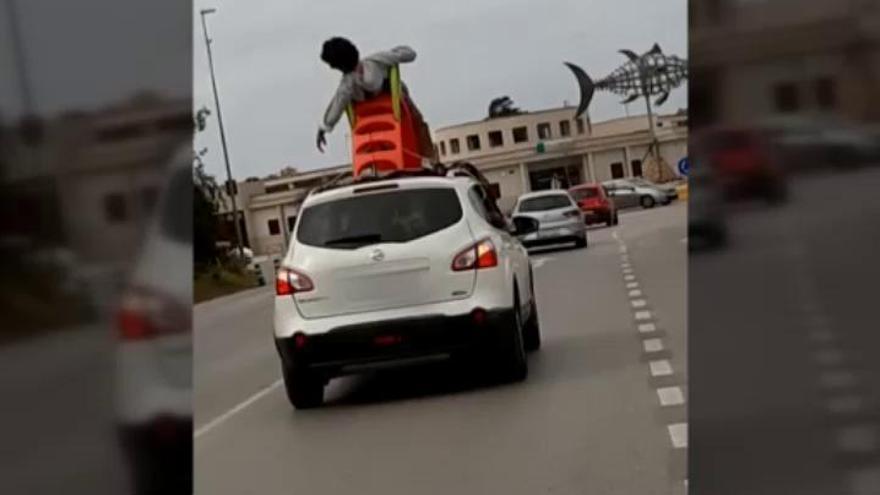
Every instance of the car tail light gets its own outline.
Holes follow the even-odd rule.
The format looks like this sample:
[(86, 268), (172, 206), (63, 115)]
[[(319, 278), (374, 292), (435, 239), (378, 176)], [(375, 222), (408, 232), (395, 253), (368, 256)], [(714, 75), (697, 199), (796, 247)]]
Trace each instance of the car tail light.
[(168, 296), (146, 289), (134, 288), (128, 290), (122, 297), (116, 316), (117, 329), (122, 340), (144, 340), (164, 335), (185, 332), (191, 330), (191, 312), (187, 306), (180, 305)]
[(453, 259), (452, 268), (455, 271), (462, 271), (466, 270), (488, 268), (497, 266), (498, 262), (497, 253), (494, 245), (490, 239), (484, 239), (462, 251)]
[(581, 211), (575, 210), (569, 210), (564, 213), (564, 216), (567, 217), (572, 218), (570, 217), (575, 217), (579, 216), (580, 212)]
[(303, 349), (306, 345), (308, 341), (307, 335), (301, 332), (296, 332), (293, 337), (294, 337), (294, 344), (296, 349), (299, 350)]
[(276, 291), (276, 295), (291, 295), (297, 293), (310, 291), (314, 289), (313, 283), (309, 277), (299, 271), (285, 267), (280, 267), (277, 272), (275, 281)]

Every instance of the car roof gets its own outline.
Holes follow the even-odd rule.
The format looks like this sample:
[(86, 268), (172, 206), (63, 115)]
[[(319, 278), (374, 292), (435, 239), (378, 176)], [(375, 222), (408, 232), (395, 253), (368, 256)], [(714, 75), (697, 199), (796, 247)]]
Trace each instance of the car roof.
[(583, 189), (594, 189), (601, 188), (602, 184), (595, 182), (591, 182), (587, 183), (584, 183), (576, 185), (569, 189), (571, 191)]
[(554, 189), (552, 190), (545, 190), (525, 193), (518, 197), (518, 201), (522, 201), (522, 200), (545, 196), (562, 195), (568, 195), (568, 190)]
[(396, 190), (435, 187), (444, 187), (458, 189), (465, 189), (473, 185), (478, 185), (477, 181), (470, 177), (458, 176), (449, 177), (435, 176), (426, 176), (422, 177), (404, 177), (357, 183), (311, 194), (303, 201), (302, 207), (304, 208), (310, 205), (338, 200), (343, 198), (352, 197), (356, 190), (376, 188), (377, 192), (388, 186), (396, 185)]

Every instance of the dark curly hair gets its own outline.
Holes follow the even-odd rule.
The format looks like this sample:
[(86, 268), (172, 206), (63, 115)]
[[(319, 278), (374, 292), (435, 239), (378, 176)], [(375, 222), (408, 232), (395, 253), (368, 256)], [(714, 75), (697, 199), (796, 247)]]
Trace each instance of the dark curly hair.
[(359, 53), (355, 45), (346, 38), (339, 37), (334, 37), (324, 42), (321, 54), (321, 59), (333, 68), (340, 70), (346, 74), (355, 70), (359, 61)]

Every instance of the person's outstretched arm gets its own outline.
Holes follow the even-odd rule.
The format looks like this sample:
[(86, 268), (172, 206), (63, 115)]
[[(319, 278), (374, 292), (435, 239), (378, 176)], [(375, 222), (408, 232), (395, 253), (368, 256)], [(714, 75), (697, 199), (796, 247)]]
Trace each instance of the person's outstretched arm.
[(390, 50), (376, 53), (371, 55), (369, 58), (389, 66), (397, 64), (413, 62), (416, 58), (416, 52), (411, 48), (409, 46), (401, 45)]
[(317, 135), (316, 142), (319, 151), (323, 152), (323, 147), (326, 143), (325, 134), (331, 132), (342, 116), (351, 101), (351, 90), (344, 84), (341, 83), (326, 109)]

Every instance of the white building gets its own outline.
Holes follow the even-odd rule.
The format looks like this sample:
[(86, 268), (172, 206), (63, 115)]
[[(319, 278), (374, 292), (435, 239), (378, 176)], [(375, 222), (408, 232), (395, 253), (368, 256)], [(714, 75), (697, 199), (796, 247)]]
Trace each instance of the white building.
[[(574, 107), (566, 107), (444, 127), (434, 131), (434, 139), (441, 161), (448, 163), (464, 159), (478, 166), (500, 194), (500, 207), (509, 209), (520, 194), (533, 190), (549, 188), (555, 175), (562, 187), (583, 183), (643, 175), (642, 167), (651, 139), (646, 116), (636, 116), (591, 123), (585, 119), (573, 120)], [(300, 203), (310, 189), (350, 170), (350, 163), (341, 166), (311, 171), (277, 179), (239, 183), (238, 205), (243, 211), (243, 232), (248, 244), (257, 255), (277, 255), (284, 251), (294, 226)], [(672, 168), (687, 154), (687, 115), (660, 115), (655, 120), (661, 155)]]
[[(583, 118), (575, 120), (573, 106), (465, 123), (436, 129), (433, 138), (443, 162), (466, 160), (478, 166), (492, 183), (497, 184), (501, 196), (500, 207), (509, 209), (517, 197), (524, 192), (549, 188), (555, 176), (564, 188), (584, 182), (599, 182), (616, 178), (641, 176), (651, 140), (647, 117), (643, 115), (592, 123)], [(676, 163), (687, 154), (687, 115), (663, 115), (654, 117), (662, 158), (677, 172)]]

